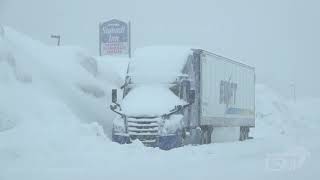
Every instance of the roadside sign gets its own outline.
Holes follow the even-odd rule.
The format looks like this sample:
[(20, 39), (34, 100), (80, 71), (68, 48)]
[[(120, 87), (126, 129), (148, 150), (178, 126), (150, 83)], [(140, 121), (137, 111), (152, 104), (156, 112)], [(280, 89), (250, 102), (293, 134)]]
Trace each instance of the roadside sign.
[(99, 46), (100, 50), (100, 54), (101, 56), (105, 55), (120, 56), (131, 56), (130, 37), (130, 22), (128, 23), (115, 19), (111, 20), (100, 24), (99, 30), (100, 42)]

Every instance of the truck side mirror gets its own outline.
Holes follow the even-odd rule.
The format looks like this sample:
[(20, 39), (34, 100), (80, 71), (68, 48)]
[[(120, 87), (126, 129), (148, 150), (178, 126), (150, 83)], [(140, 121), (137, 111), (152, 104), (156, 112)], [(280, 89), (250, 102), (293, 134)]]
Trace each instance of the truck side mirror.
[(117, 103), (117, 89), (112, 89), (112, 101), (113, 103)]
[(190, 90), (188, 96), (188, 102), (191, 104), (195, 102), (195, 90)]

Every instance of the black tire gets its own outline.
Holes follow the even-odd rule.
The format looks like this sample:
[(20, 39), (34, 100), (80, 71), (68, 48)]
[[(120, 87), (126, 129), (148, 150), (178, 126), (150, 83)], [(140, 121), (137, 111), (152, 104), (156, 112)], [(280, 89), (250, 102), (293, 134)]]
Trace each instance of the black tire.
[(240, 129), (240, 135), (239, 140), (242, 141), (249, 139), (249, 134), (250, 128), (249, 127), (245, 127), (241, 126)]
[(211, 138), (212, 130), (213, 128), (208, 126), (204, 126), (202, 127), (201, 128), (201, 144), (210, 144), (211, 142)]

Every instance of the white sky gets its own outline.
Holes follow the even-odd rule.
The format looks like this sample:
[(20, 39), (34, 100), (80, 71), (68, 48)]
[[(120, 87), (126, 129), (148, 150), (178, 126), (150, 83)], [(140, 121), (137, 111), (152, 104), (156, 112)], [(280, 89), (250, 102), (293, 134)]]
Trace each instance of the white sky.
[(289, 82), (296, 82), (298, 97), (315, 96), (319, 97), (320, 87), (320, 73), (318, 69), (320, 64), (319, 46), (320, 36), (320, 3), (316, 0), (205, 0), (162, 0), (156, 1), (144, 0), (29, 0), (0, 0), (0, 23), (10, 26), (48, 44), (53, 45), (57, 42), (50, 38), (50, 33), (59, 33), (62, 37), (62, 44), (82, 46), (94, 54), (98, 54), (98, 22), (115, 18), (132, 21), (132, 29), (133, 48), (149, 45), (166, 44), (176, 44), (197, 46), (227, 57), (249, 64), (256, 67), (258, 82), (267, 84), (287, 96), (290, 91)]

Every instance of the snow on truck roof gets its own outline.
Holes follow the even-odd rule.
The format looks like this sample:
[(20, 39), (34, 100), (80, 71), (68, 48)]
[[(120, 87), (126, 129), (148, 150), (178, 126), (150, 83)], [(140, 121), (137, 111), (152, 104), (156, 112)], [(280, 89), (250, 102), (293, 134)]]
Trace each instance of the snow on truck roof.
[(155, 82), (168, 83), (173, 81), (180, 75), (183, 68), (186, 62), (188, 56), (192, 51), (190, 47), (165, 46), (154, 46), (152, 47), (148, 47), (137, 49), (135, 52), (134, 57), (130, 64), (129, 73), (129, 77), (130, 75), (134, 83), (150, 83)]

